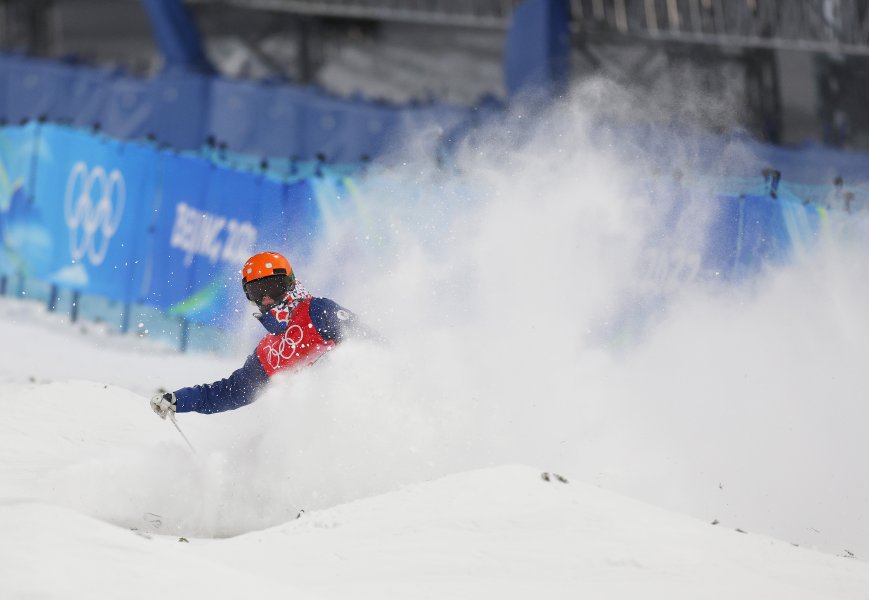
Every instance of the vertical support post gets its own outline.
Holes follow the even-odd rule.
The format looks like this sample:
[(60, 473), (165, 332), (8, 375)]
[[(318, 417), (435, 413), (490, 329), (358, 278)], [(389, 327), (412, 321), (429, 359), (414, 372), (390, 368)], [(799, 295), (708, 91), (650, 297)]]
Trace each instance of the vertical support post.
[(142, 4), (149, 17), (154, 34), (154, 39), (164, 59), (166, 66), (187, 68), (207, 73), (213, 72), (213, 67), (209, 62), (203, 47), (201, 35), (192, 16), (182, 0), (142, 0)]
[(75, 290), (72, 294), (72, 299), (70, 315), (70, 319), (72, 323), (77, 322), (79, 314), (80, 294), (79, 290)]
[(602, 21), (606, 18), (605, 8), (603, 0), (593, 0), (593, 14), (595, 20)]
[(179, 348), (181, 352), (186, 352), (189, 345), (190, 323), (187, 318), (182, 317), (181, 322), (181, 327), (179, 343)]
[(781, 131), (781, 103), (778, 72), (777, 56), (775, 51), (767, 49), (754, 49), (743, 52), (743, 62), (746, 81), (746, 102), (754, 130), (764, 140), (774, 144), (779, 142)]
[(568, 0), (526, 0), (513, 13), (504, 43), (504, 66), (505, 86), (510, 97), (530, 91), (535, 94), (541, 93), (555, 98), (565, 92), (568, 83), (570, 51), (570, 41)]
[(614, 4), (615, 14), (615, 24), (618, 31), (623, 34), (628, 32), (628, 23), (627, 12), (625, 4), (625, 0), (615, 0)]
[(7, 291), (7, 277), (6, 275), (2, 275), (1, 277), (0, 275), (0, 296), (5, 296)]
[(656, 34), (658, 31), (658, 20), (656, 8), (654, 0), (644, 0), (644, 8), (646, 20), (646, 27), (652, 35)]
[(57, 307), (57, 303), (59, 298), (59, 289), (56, 284), (52, 284), (49, 292), (49, 296), (47, 306), (47, 310), (50, 312), (55, 312)]
[(309, 17), (299, 17), (297, 21), (298, 43), (297, 52), (299, 68), (299, 81), (304, 84), (308, 84), (312, 82), (314, 72), (311, 45), (313, 23), (313, 19)]
[(773, 198), (777, 198), (777, 193), (781, 177), (781, 172), (771, 168), (767, 168), (762, 170), (762, 175), (767, 186), (769, 195)]
[(679, 10), (679, 6), (676, 0), (667, 0), (666, 5), (668, 18), (669, 30), (672, 32), (678, 32), (681, 28), (681, 16)]

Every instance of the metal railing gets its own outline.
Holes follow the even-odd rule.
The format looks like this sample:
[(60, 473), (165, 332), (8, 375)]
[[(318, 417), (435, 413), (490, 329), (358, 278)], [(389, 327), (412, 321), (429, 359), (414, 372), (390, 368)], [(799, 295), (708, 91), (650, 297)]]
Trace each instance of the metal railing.
[(787, 49), (863, 55), (869, 54), (869, 0), (571, 0), (572, 30), (577, 35), (618, 37), (651, 41), (676, 42), (738, 47)]
[(434, 25), (490, 29), (507, 29), (514, 10), (523, 0), (186, 0), (187, 4), (196, 6), (209, 5), (226, 5), (253, 9), (292, 13), (311, 16), (354, 18), (387, 21), (407, 22)]

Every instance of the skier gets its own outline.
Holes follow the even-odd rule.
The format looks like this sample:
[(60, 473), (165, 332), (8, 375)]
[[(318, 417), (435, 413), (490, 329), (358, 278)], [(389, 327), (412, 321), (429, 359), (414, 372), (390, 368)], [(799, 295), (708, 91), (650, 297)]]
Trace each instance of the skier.
[(370, 334), (358, 321), (355, 315), (329, 299), (312, 297), (296, 279), (290, 264), (284, 256), (274, 252), (264, 252), (252, 256), (242, 268), (242, 284), (246, 297), (257, 305), (259, 312), (254, 314), (267, 331), (243, 366), (226, 378), (210, 384), (198, 385), (156, 395), (150, 402), (155, 413), (164, 419), (172, 413), (190, 411), (208, 414), (236, 409), (254, 401), (257, 394), (275, 373), (287, 370), (294, 370), (311, 364), (347, 337), (365, 337)]

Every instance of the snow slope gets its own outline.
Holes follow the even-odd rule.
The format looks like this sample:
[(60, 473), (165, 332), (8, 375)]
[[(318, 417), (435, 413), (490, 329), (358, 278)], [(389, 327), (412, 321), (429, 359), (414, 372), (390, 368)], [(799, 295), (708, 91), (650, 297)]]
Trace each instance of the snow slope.
[[(249, 438), (245, 450), (231, 434), (243, 412), (230, 419), (183, 414), (178, 420), (201, 454), (193, 455), (173, 428), (150, 413), (145, 396), (114, 385), (66, 378), (75, 361), (89, 362), (97, 381), (125, 376), (115, 365), (139, 361), (142, 341), (116, 339), (110, 352), (101, 336), (84, 336), (67, 325), (46, 327), (55, 317), (40, 316), (37, 308), (27, 307), (29, 323), (0, 323), (3, 340), (13, 332), (42, 346), (60, 343), (76, 351), (53, 381), (44, 362), (26, 363), (27, 351), (3, 368), (0, 401), (0, 598), (279, 598), (475, 598), (576, 597), (586, 594), (599, 598), (865, 598), (869, 587), (869, 563), (797, 548), (791, 544), (678, 515), (578, 481), (562, 482), (553, 474), (545, 481), (539, 468), (507, 466), (465, 472), (317, 510), (287, 512), (283, 524), (228, 538), (195, 537), (195, 533), (219, 534), (220, 523), (269, 506), (272, 499), (245, 494), (243, 463), (233, 462), (231, 452), (254, 453), (268, 443), (267, 436)], [(207, 371), (202, 357), (177, 355), (163, 351), (177, 372)], [(40, 373), (40, 381), (20, 380), (28, 370)], [(320, 457), (322, 469), (333, 474), (328, 457)], [(7, 316), (22, 309), (3, 301)], [(256, 517), (250, 514), (244, 526), (256, 530)], [(111, 354), (115, 363), (98, 360)]]

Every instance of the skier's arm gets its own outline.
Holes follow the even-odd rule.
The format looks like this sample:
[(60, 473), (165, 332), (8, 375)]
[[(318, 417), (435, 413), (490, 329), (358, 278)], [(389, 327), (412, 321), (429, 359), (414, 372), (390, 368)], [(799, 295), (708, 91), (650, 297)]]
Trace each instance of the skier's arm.
[(251, 354), (241, 368), (235, 371), (228, 377), (210, 384), (204, 384), (180, 389), (175, 392), (177, 412), (196, 412), (208, 414), (232, 410), (253, 402), (258, 391), (268, 380), (267, 376), (255, 354)]

